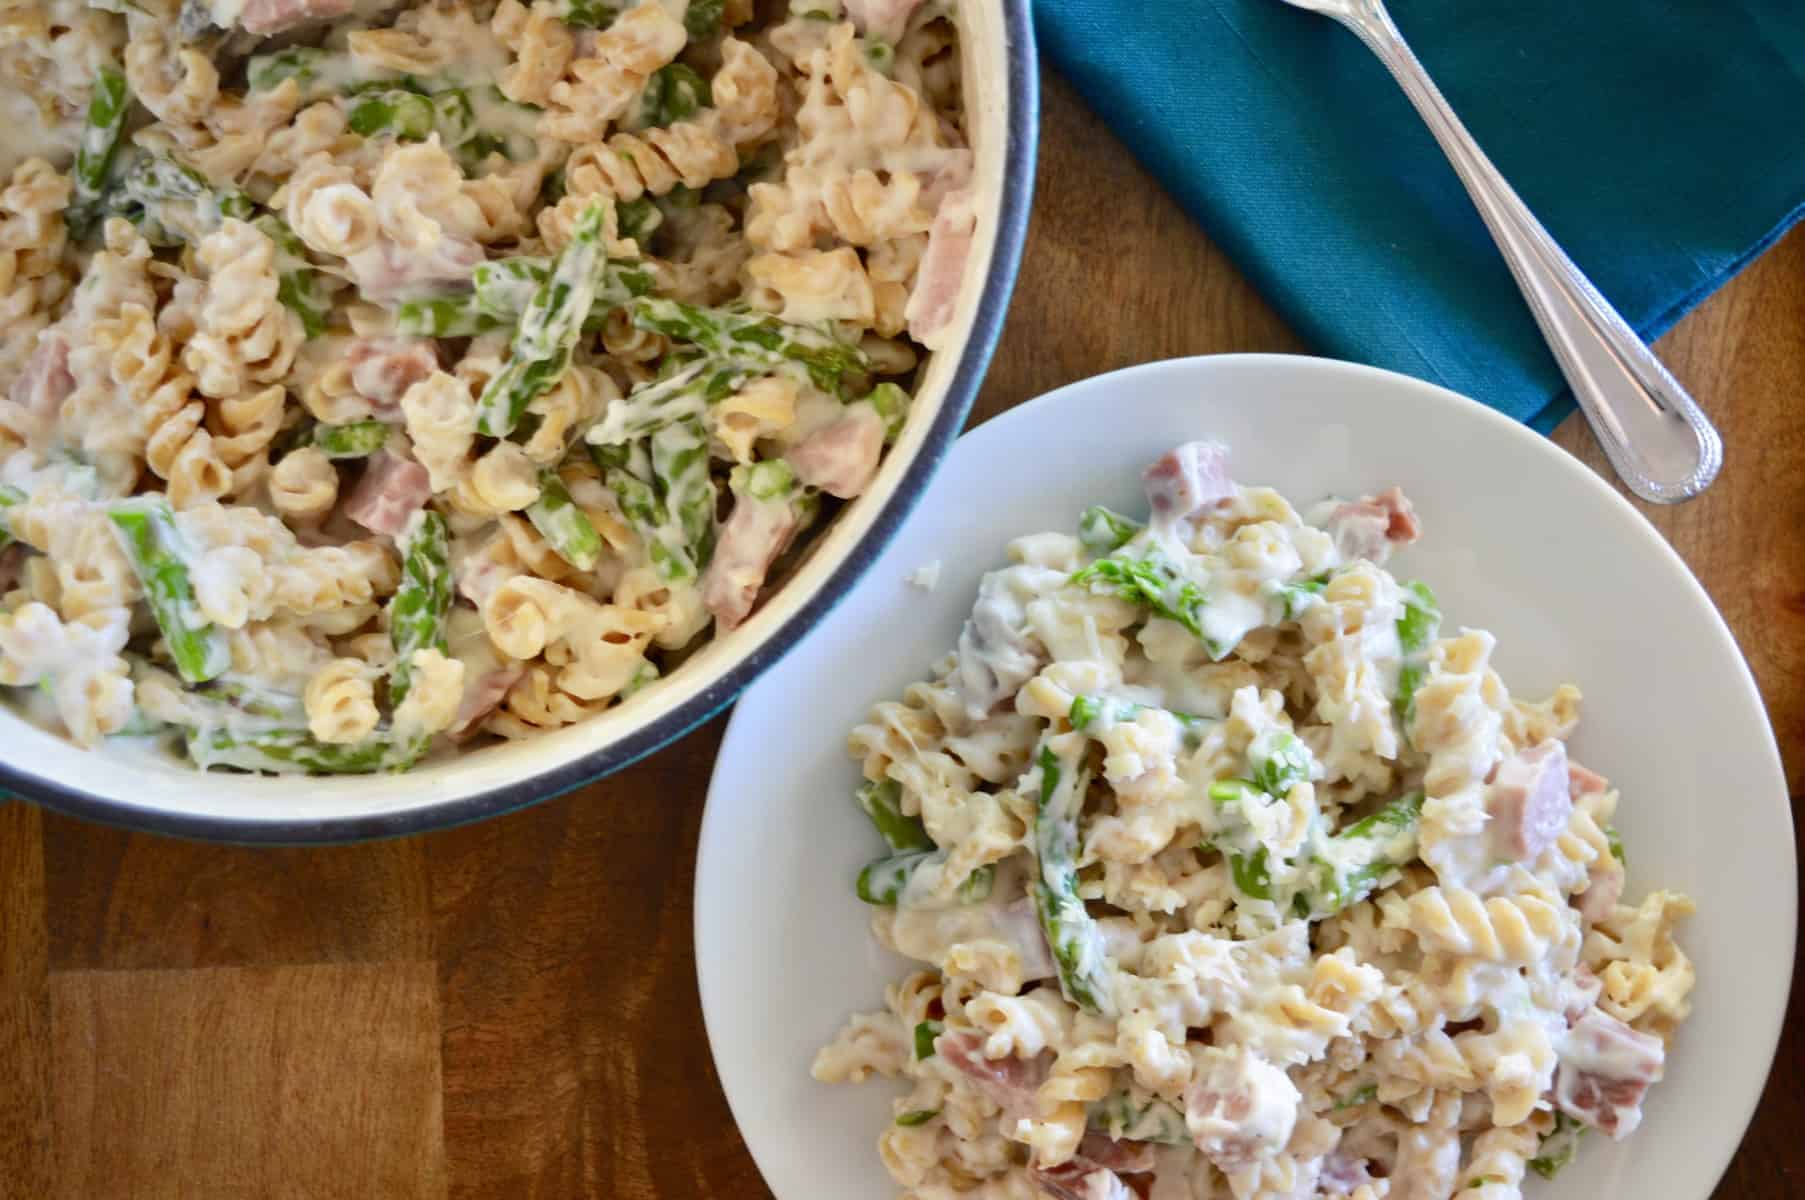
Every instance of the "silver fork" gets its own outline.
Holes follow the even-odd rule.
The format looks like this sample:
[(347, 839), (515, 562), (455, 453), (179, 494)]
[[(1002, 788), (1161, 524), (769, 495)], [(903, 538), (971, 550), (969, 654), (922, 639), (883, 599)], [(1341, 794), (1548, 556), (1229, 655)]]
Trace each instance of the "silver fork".
[(1697, 496), (1715, 479), (1722, 462), (1722, 441), (1708, 418), (1650, 350), (1549, 235), (1475, 143), (1404, 40), (1380, 0), (1282, 0), (1292, 6), (1329, 16), (1356, 34), (1390, 71), (1437, 139), (1490, 230), (1608, 459), (1626, 485), (1637, 495), (1655, 503), (1675, 503)]

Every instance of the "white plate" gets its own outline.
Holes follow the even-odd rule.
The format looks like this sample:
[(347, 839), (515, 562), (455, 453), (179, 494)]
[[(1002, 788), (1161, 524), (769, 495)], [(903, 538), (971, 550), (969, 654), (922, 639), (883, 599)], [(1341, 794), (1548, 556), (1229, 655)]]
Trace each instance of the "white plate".
[[(1704, 1200), (1737, 1146), (1772, 1059), (1790, 979), (1796, 911), (1794, 848), (1784, 778), (1760, 697), (1729, 633), (1701, 588), (1656, 532), (1592, 472), (1537, 435), (1466, 399), (1416, 380), (1350, 364), (1275, 356), (1230, 356), (1155, 364), (1081, 382), (1002, 415), (959, 440), (930, 493), (870, 571), (819, 628), (740, 699), (717, 761), (700, 841), (696, 896), (697, 960), (704, 1014), (720, 1077), (743, 1134), (770, 1187), (783, 1200), (878, 1200), (896, 1194), (874, 1153), (895, 1085), (821, 1086), (807, 1074), (813, 1054), (854, 1010), (881, 1008), (883, 989), (906, 965), (871, 942), (852, 878), (880, 847), (849, 797), (859, 778), (844, 738), (873, 702), (896, 695), (953, 644), (981, 573), (999, 564), (1011, 537), (1072, 526), (1082, 507), (1097, 501), (1135, 512), (1140, 468), (1174, 443), (1205, 436), (1229, 442), (1236, 479), (1275, 486), (1295, 502), (1400, 484), (1416, 503), (1426, 535), (1399, 560), (1401, 571), (1432, 583), (1452, 624), (1488, 628), (1500, 639), (1496, 665), (1515, 694), (1535, 697), (1571, 680), (1586, 694), (1576, 756), (1620, 785), (1631, 898), (1656, 885), (1690, 892), (1700, 909), (1680, 933), (1699, 970), (1694, 1009), (1636, 1135), (1621, 1145), (1589, 1138), (1577, 1165), (1531, 1194), (1626, 1200)], [(937, 559), (944, 565), (938, 589), (928, 594), (904, 583), (908, 571)]]

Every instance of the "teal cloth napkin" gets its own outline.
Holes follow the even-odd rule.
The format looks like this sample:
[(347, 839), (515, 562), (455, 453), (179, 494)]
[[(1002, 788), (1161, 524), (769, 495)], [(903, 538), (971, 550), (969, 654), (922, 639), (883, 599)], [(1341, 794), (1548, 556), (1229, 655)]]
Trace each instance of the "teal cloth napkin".
[[(1318, 352), (1398, 370), (1452, 388), (1546, 431), (1571, 409), (1564, 382), (1493, 243), (1438, 147), (1376, 58), (1336, 23), (1265, 0), (1035, 0), (1037, 36), (1050, 59)], [(1391, 0), (1395, 21), (1483, 149), (1576, 262), (1644, 337), (1657, 337), (1805, 214), (1805, 0)]]

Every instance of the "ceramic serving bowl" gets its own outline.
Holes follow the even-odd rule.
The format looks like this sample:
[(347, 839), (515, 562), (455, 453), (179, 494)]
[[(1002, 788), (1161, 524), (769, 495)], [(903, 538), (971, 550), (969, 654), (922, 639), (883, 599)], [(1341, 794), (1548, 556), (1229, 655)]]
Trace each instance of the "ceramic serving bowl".
[(323, 843), (402, 834), (478, 820), (543, 800), (618, 770), (669, 743), (719, 711), (808, 632), (850, 590), (918, 502), (964, 422), (1000, 334), (1028, 223), (1038, 124), (1038, 71), (1028, 0), (966, 0), (960, 4), (968, 124), (982, 205), (971, 259), (947, 348), (929, 358), (920, 378), (908, 425), (867, 490), (817, 533), (803, 561), (750, 619), (726, 636), (707, 641), (664, 679), (612, 711), (554, 733), (423, 764), (404, 775), (365, 777), (272, 777), (200, 772), (172, 758), (112, 750), (87, 752), (0, 709), (0, 788), (83, 818), (189, 837), (251, 843)]

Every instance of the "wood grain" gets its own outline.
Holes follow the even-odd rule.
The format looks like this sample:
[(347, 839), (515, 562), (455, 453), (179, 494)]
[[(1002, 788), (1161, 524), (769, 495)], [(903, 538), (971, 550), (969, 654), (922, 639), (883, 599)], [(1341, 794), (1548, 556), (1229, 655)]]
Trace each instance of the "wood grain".
[[(722, 723), (717, 721), (635, 768), (572, 795), (478, 826), (400, 842), (327, 850), (265, 851), (197, 846), (83, 825), (14, 804), (0, 806), (0, 1197), (531, 1197), (756, 1197), (768, 1195), (733, 1126), (706, 1049), (694, 979), (690, 898), (701, 807)], [(1056, 79), (1048, 79), (1035, 220), (1013, 309), (974, 421), (1101, 370), (1184, 354), (1305, 349), (1232, 267)], [(1771, 711), (1794, 795), (1805, 790), (1805, 452), (1798, 421), (1805, 390), (1805, 230), (1789, 236), (1664, 340), (1660, 351), (1724, 429), (1728, 466), (1707, 497), (1678, 509), (1644, 510), (1694, 568), (1744, 646)], [(1804, 1042), (1792, 1026), (1761, 1109), (1717, 1196), (1769, 1200), (1805, 1195)], [(1604, 464), (1582, 424), (1569, 421), (1556, 438), (1602, 472)]]

